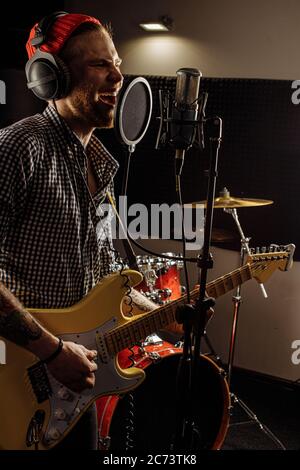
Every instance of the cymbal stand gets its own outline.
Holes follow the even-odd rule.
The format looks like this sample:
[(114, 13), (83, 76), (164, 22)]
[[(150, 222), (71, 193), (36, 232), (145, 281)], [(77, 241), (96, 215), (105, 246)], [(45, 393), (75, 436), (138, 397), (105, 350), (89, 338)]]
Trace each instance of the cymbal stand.
[[(231, 391), (232, 370), (234, 359), (235, 345), (238, 321), (240, 306), (242, 302), (241, 285), (237, 286), (236, 294), (232, 296), (233, 306), (233, 317), (230, 342), (229, 346), (228, 363), (227, 380), (230, 392), (232, 403), (231, 415), (232, 413), (234, 404), (238, 404), (251, 420), (247, 421), (232, 423), (229, 426), (247, 424), (254, 422), (258, 425), (262, 432), (264, 432), (275, 444), (279, 449), (286, 450), (285, 446), (281, 442), (266, 425), (262, 424), (254, 412), (239, 398), (233, 393)], [(245, 236), (239, 220), (236, 208), (224, 208), (224, 212), (231, 214), (235, 222), (241, 237), (241, 267), (244, 263), (246, 254), (250, 255), (250, 251), (249, 244), (250, 238)], [(263, 285), (264, 284), (260, 284), (263, 296), (267, 299), (267, 294)]]

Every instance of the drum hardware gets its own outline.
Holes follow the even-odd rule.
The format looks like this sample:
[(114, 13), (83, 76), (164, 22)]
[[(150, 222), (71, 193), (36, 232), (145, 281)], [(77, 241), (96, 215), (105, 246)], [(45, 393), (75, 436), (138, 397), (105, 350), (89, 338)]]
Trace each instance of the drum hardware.
[(159, 361), (160, 359), (161, 361), (161, 357), (158, 352), (152, 351), (154, 352), (149, 352), (148, 355), (149, 358), (155, 362)]
[[(167, 256), (170, 258), (157, 257), (146, 255), (141, 255), (137, 256), (137, 261), (140, 272), (144, 274), (144, 280), (135, 288), (138, 290), (145, 296), (156, 304), (161, 305), (165, 304), (180, 297), (185, 294), (186, 290), (185, 286), (181, 285), (180, 272), (183, 266), (182, 256), (171, 252), (162, 253), (162, 256)], [(182, 327), (176, 323), (168, 326), (168, 331), (176, 334), (182, 334)]]
[(163, 341), (155, 332), (154, 334), (150, 335), (141, 343), (141, 347), (142, 347), (144, 351), (144, 348), (147, 346), (156, 345), (160, 345), (164, 342)]
[[(256, 199), (240, 199), (231, 197), (226, 187), (220, 193), (220, 197), (215, 199), (214, 208), (223, 208), (224, 211), (232, 216), (236, 225), (241, 238), (240, 262), (241, 267), (244, 263), (246, 255), (250, 255), (251, 251), (249, 247), (249, 242), (252, 237), (246, 237), (241, 226), (238, 216), (237, 207), (249, 207), (266, 205), (274, 203), (270, 200)], [(266, 425), (262, 424), (255, 413), (249, 408), (247, 404), (234, 393), (230, 391), (231, 405), (230, 415), (233, 416), (234, 404), (239, 405), (242, 410), (246, 413), (250, 420), (240, 422), (232, 423), (228, 426), (233, 426), (254, 423), (258, 425), (260, 430), (266, 434), (276, 445), (280, 449), (287, 450), (283, 444)], [(233, 308), (233, 317), (231, 329), (231, 334), (229, 348), (227, 370), (227, 382), (231, 391), (232, 372), (234, 358), (236, 338), (237, 329), (240, 306), (242, 302), (241, 285), (239, 285), (236, 290), (236, 294), (232, 296)], [(213, 355), (218, 363), (222, 365), (222, 361), (214, 349), (205, 331), (204, 338)], [(264, 298), (268, 297), (263, 284), (259, 284)], [(271, 250), (273, 249), (271, 245)]]

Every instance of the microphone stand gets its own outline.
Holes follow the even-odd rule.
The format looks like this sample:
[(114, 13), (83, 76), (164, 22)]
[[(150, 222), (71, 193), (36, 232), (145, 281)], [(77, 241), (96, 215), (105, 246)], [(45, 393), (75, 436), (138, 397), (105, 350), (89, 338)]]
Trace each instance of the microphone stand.
[[(122, 229), (124, 231), (123, 244), (124, 249), (128, 262), (129, 268), (139, 271), (139, 267), (138, 266), (135, 252), (123, 226)], [(128, 151), (127, 158), (124, 170), (121, 194), (126, 197), (127, 195), (127, 190), (130, 166), (132, 153), (134, 152), (135, 148), (135, 144), (128, 145)], [(119, 222), (120, 224), (120, 219)]]
[[(188, 304), (179, 309), (176, 315), (179, 322), (184, 323), (184, 346), (178, 373), (177, 384), (180, 391), (177, 405), (176, 429), (175, 433), (174, 446), (174, 450), (199, 450), (203, 444), (203, 437), (195, 422), (194, 415), (197, 408), (197, 401), (199, 401), (199, 383), (201, 383), (201, 377), (198, 377), (200, 368), (201, 339), (204, 333), (207, 314), (205, 313), (215, 304), (214, 299), (206, 297), (207, 270), (213, 268), (213, 262), (210, 250), (214, 200), (217, 174), (218, 156), (222, 135), (222, 120), (219, 116), (204, 120), (209, 124), (211, 129), (210, 144), (211, 159), (207, 195), (207, 207), (205, 219), (204, 239), (204, 243), (198, 258), (198, 266), (201, 271), (199, 293), (199, 297), (195, 305)], [(185, 394), (186, 399), (183, 404), (180, 401)], [(189, 386), (183, 391), (186, 383)], [(198, 439), (197, 443), (195, 440), (196, 435)]]

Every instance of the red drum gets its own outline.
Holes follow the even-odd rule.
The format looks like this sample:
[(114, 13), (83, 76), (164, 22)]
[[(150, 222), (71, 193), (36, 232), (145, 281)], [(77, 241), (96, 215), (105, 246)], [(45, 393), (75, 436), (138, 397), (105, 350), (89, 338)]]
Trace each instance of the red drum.
[[(147, 346), (143, 348), (134, 347), (132, 351), (123, 352), (119, 362), (124, 366), (132, 364), (146, 370), (146, 379), (138, 388), (122, 396), (108, 396), (100, 398), (97, 402), (99, 437), (99, 446), (100, 450), (120, 451), (133, 450), (150, 452), (167, 451), (172, 450), (171, 446), (174, 436), (176, 412), (175, 392), (176, 388), (176, 376), (179, 362), (183, 350), (163, 341), (162, 344)], [(212, 360), (205, 356), (201, 356), (199, 367), (199, 398), (194, 410), (195, 434), (198, 449), (220, 449), (225, 438), (229, 422), (230, 393), (223, 372)]]
[(156, 289), (164, 290), (169, 289), (170, 291), (170, 296), (162, 294), (163, 300), (174, 300), (179, 298), (182, 294), (182, 287), (180, 281), (180, 273), (177, 264), (174, 264), (166, 269), (162, 269), (157, 272), (158, 277), (155, 284)]
[[(182, 287), (180, 283), (180, 272), (179, 270), (182, 266), (182, 261), (175, 261), (171, 259), (167, 259), (158, 257), (157, 258), (148, 256), (137, 256), (137, 263), (140, 271), (144, 276), (144, 280), (135, 288), (145, 293), (155, 302), (159, 304), (165, 303), (166, 301), (178, 299), (182, 294)], [(164, 253), (169, 256), (178, 257), (178, 255), (171, 253)]]

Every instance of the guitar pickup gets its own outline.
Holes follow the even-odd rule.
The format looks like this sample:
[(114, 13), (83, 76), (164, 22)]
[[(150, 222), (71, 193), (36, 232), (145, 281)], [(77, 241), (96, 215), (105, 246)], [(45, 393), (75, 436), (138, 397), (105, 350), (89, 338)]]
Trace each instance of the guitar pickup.
[(98, 358), (102, 363), (106, 364), (108, 363), (110, 359), (105, 341), (104, 336), (103, 334), (96, 333), (95, 337), (96, 339), (96, 344), (98, 352), (97, 360)]
[(32, 387), (37, 399), (38, 403), (41, 403), (47, 400), (52, 394), (52, 390), (47, 373), (46, 367), (43, 363), (39, 362), (27, 369), (28, 374)]

